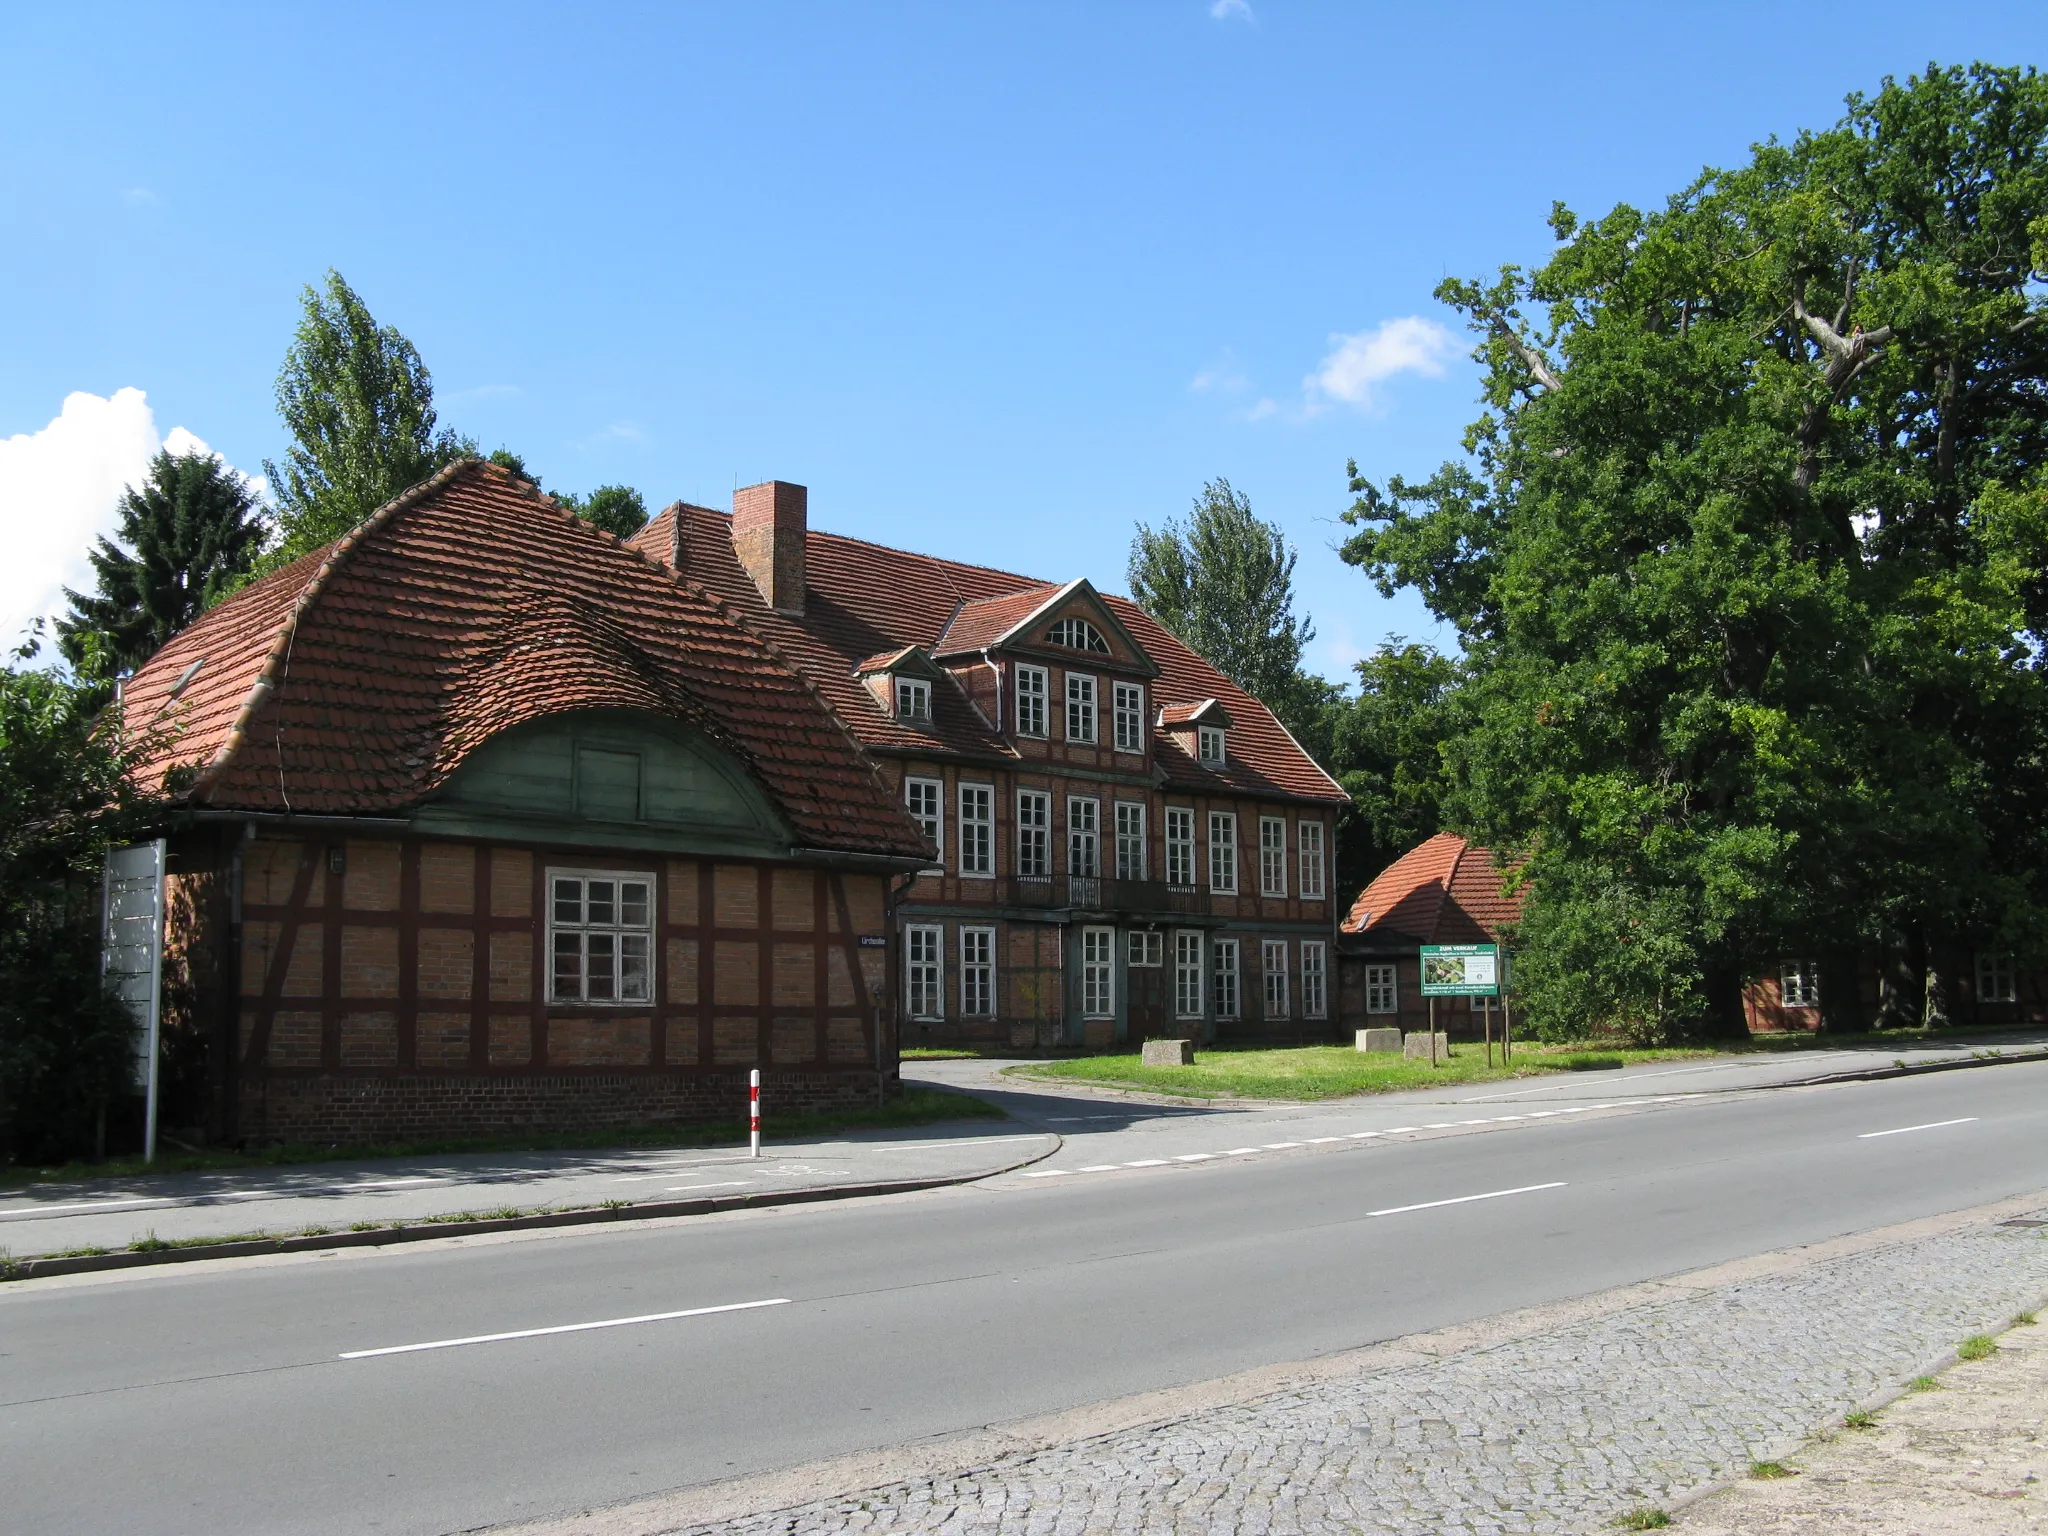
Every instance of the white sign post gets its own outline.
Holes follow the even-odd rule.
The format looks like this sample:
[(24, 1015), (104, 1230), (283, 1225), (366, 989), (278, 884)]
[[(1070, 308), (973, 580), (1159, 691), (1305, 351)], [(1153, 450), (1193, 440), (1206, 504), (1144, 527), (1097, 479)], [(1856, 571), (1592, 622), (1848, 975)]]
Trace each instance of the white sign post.
[(146, 1094), (144, 1160), (153, 1162), (158, 1128), (160, 1061), (159, 1039), (164, 903), (165, 841), (161, 839), (109, 851), (103, 877), (102, 974), (134, 1012), (143, 1029), (136, 1060), (136, 1083)]

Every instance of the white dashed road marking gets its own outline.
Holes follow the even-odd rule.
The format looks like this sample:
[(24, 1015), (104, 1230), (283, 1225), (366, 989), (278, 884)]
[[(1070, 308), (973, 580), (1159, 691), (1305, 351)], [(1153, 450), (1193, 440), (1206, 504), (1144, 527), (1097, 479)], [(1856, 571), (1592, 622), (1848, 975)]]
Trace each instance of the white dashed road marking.
[(580, 1323), (455, 1338), (347, 1352), (338, 1355), (341, 1360), (353, 1360), (627, 1326), (791, 1304), (789, 1298), (769, 1299)]
[(1452, 1198), (1366, 1212), (1369, 1217), (1383, 1217), (1412, 1212), (1564, 1187), (1564, 1180)]
[(1962, 1117), (1962, 1118), (1916, 1125), (1860, 1134), (1857, 1139), (1869, 1139), (1976, 1122), (1979, 1117)]

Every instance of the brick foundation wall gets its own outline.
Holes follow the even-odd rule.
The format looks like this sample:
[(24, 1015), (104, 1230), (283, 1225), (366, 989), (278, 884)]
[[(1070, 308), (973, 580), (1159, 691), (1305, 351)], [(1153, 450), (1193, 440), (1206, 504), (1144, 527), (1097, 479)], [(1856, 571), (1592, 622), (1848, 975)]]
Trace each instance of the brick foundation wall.
[[(635, 1125), (728, 1119), (744, 1116), (747, 1100), (746, 1071), (678, 1073), (417, 1075), (362, 1077), (340, 1075), (245, 1077), (241, 1088), (242, 1128), (251, 1141), (342, 1144), (450, 1136), (515, 1134), (526, 1131), (600, 1130)], [(772, 1127), (775, 1116), (872, 1108), (877, 1100), (874, 1071), (763, 1070), (763, 1126)], [(901, 1083), (892, 1072), (884, 1087), (891, 1098), (902, 1093)]]

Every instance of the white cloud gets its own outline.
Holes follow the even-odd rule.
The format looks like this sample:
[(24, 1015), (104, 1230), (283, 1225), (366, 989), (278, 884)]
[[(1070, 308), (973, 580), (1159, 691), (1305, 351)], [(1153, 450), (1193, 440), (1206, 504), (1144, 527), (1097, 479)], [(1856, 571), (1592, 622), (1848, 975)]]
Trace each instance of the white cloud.
[[(160, 438), (144, 391), (129, 386), (105, 399), (82, 391), (67, 395), (60, 414), (41, 430), (0, 439), (0, 532), (9, 556), (0, 566), (0, 649), (12, 649), (32, 621), (64, 610), (63, 586), (90, 591), (93, 576), (87, 554), (97, 535), (111, 535), (118, 525), (117, 506), (125, 489), (140, 478), (160, 447), (176, 453), (211, 451), (204, 442), (180, 426)], [(268, 490), (261, 478), (250, 482), (259, 495)]]
[(1214, 0), (1208, 9), (1212, 19), (1220, 22), (1235, 19), (1241, 19), (1248, 22), (1256, 20), (1248, 0)]
[(1331, 350), (1304, 382), (1304, 391), (1312, 413), (1322, 401), (1335, 400), (1368, 410), (1379, 405), (1377, 386), (1400, 373), (1414, 372), (1428, 377), (1442, 377), (1447, 359), (1456, 353), (1456, 341), (1442, 325), (1417, 315), (1386, 320), (1373, 329), (1353, 334), (1332, 333)]
[(132, 187), (122, 193), (123, 200), (134, 206), (157, 206), (162, 200), (158, 195), (149, 189), (141, 187)]
[(1197, 372), (1190, 381), (1188, 387), (1191, 392), (1214, 392), (1235, 393), (1248, 388), (1250, 382), (1238, 364), (1233, 352), (1227, 348), (1217, 359)]

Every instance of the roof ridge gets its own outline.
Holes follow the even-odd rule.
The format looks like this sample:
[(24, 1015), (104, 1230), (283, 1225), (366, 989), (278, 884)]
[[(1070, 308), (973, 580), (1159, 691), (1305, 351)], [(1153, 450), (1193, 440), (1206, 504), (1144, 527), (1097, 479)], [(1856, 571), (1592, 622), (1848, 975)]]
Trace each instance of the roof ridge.
[[(471, 465), (486, 461), (464, 456), (397, 494), (328, 546), (327, 555), (302, 588), (218, 749), (195, 777), (191, 792), (192, 800), (209, 799), (219, 777), (243, 745), (257, 713), (282, 683), (276, 672), (282, 666), (288, 668), (291, 646), (302, 618), (319, 597), (343, 562), (364, 540), (428, 494), (459, 477)], [(280, 753), (280, 794), (282, 790), (282, 757)]]

